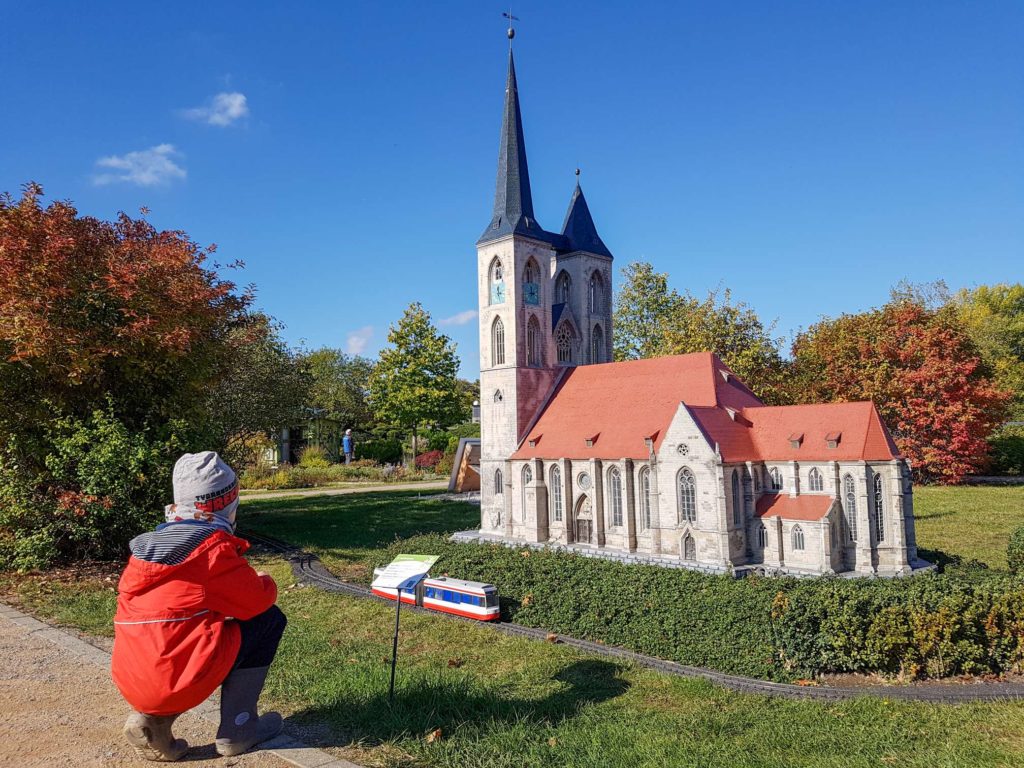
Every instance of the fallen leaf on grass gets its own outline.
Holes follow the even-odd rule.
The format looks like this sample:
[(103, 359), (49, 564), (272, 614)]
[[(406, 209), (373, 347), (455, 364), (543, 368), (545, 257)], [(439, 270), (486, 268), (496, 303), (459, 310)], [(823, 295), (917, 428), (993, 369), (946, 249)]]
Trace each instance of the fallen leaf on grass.
[(552, 643), (557, 643), (559, 640), (558, 635), (554, 633), (548, 633), (545, 638), (547, 642)]
[(810, 679), (799, 679), (795, 681), (796, 685), (804, 687), (815, 687), (819, 686), (818, 681)]
[(525, 607), (531, 604), (533, 600), (532, 594), (527, 594), (522, 598), (521, 605)]
[(453, 658), (448, 660), (447, 665), (450, 668), (458, 668), (464, 665), (464, 660), (460, 658)]
[(428, 734), (425, 738), (426, 743), (430, 744), (440, 740), (442, 737), (442, 728), (437, 728)]
[(547, 744), (551, 747), (553, 747), (557, 746), (557, 739), (554, 737), (552, 737), (547, 740)]

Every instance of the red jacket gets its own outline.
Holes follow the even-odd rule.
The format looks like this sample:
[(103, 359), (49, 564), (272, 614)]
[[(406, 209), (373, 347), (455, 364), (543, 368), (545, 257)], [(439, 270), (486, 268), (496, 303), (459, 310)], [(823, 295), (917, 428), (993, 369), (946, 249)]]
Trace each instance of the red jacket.
[(115, 637), (112, 660), (112, 678), (126, 700), (139, 712), (155, 715), (179, 714), (201, 703), (221, 684), (236, 661), (240, 643), (240, 628), (234, 619), (247, 620), (270, 608), (277, 599), (276, 583), (268, 576), (260, 577), (242, 556), (250, 544), (210, 524), (187, 522), (162, 526), (131, 541), (132, 556), (120, 580), (118, 603), (114, 619)]

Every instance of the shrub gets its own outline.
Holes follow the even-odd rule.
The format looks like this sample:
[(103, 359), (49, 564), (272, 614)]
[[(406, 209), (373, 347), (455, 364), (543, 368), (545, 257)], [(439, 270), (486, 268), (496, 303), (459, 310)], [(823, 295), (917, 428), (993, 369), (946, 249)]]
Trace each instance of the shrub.
[(185, 443), (179, 436), (185, 427), (175, 423), (160, 431), (132, 432), (109, 411), (97, 410), (87, 421), (66, 417), (53, 423), (45, 449), (47, 476), (27, 471), (20, 461), (18, 447), (13, 441), (0, 456), (0, 566), (24, 570), (75, 559), (123, 557), (129, 539), (162, 520), (161, 510), (171, 497), (171, 470)]
[(368, 482), (384, 483), (423, 479), (428, 476), (421, 472), (409, 472), (401, 465), (388, 465), (381, 467), (370, 461), (354, 462), (349, 465), (337, 464), (320, 467), (296, 466), (285, 466), (275, 471), (252, 469), (244, 470), (240, 476), (240, 485), (245, 490), (266, 489), (270, 490), (315, 487), (344, 482)]
[(850, 579), (736, 578), (654, 566), (628, 565), (566, 553), (449, 542), (438, 534), (399, 542), (378, 555), (381, 565), (400, 552), (415, 551), (442, 556), (433, 572), (496, 584), (501, 595), (503, 619), (618, 646), (687, 664), (769, 679), (787, 680), (827, 673), (872, 673), (909, 678), (971, 674), (1020, 672), (1024, 665), (1024, 586), (1008, 576), (984, 572), (931, 574), (902, 579)]
[(1019, 576), (1024, 576), (1024, 524), (1015, 529), (1012, 533), (1009, 540), (1007, 551), (1007, 557), (1009, 569), (1011, 572)]
[(442, 450), (430, 450), (415, 457), (415, 465), (417, 469), (434, 469), (443, 456)]
[(446, 450), (450, 437), (448, 431), (433, 431), (426, 434), (421, 445), (425, 444), (428, 451), (442, 451)]
[(330, 467), (331, 463), (325, 450), (319, 446), (315, 445), (310, 445), (299, 451), (299, 466), (308, 469), (320, 469)]
[(993, 435), (989, 440), (992, 452), (991, 457), (991, 470), (994, 474), (1003, 475), (1024, 475), (1024, 427), (1018, 426), (1004, 426)]
[(370, 460), (382, 465), (395, 464), (401, 463), (403, 455), (401, 442), (395, 440), (374, 440), (356, 444), (356, 454), (359, 458)]
[(454, 466), (454, 452), (446, 452), (435, 466), (433, 470), (436, 474), (450, 476), (451, 473)]

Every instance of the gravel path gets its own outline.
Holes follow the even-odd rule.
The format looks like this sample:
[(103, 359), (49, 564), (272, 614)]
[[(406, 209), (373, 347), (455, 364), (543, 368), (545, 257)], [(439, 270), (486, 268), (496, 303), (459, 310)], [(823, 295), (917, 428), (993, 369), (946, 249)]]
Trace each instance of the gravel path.
[[(121, 729), (130, 710), (110, 680), (109, 653), (63, 631), (48, 626), (0, 603), (0, 728), (0, 766), (16, 768), (110, 767), (156, 765), (139, 759), (123, 739)], [(205, 761), (212, 766), (236, 766), (240, 768), (283, 768), (294, 765), (329, 768), (359, 768), (318, 750), (308, 749), (284, 735), (266, 745), (288, 756), (287, 760), (268, 751), (256, 751), (232, 758), (218, 757), (213, 745), (216, 726), (202, 715), (217, 711), (210, 701), (183, 716), (175, 724), (175, 735), (185, 739), (193, 746), (184, 762)]]

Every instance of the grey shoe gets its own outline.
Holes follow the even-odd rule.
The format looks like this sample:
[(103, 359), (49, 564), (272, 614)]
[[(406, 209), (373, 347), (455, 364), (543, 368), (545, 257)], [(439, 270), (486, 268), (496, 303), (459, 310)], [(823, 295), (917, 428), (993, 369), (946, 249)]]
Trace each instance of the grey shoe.
[(129, 716), (123, 729), (123, 733), (138, 755), (144, 759), (152, 761), (169, 762), (180, 760), (188, 752), (188, 743), (182, 739), (175, 739), (171, 731), (172, 726), (178, 715), (166, 716), (154, 716), (136, 712)]
[(216, 735), (215, 750), (222, 756), (233, 756), (241, 754), (256, 745), (277, 736), (282, 730), (283, 722), (279, 713), (272, 712), (259, 716), (256, 706), (270, 667), (234, 669), (222, 683), (220, 710), (220, 725)]

